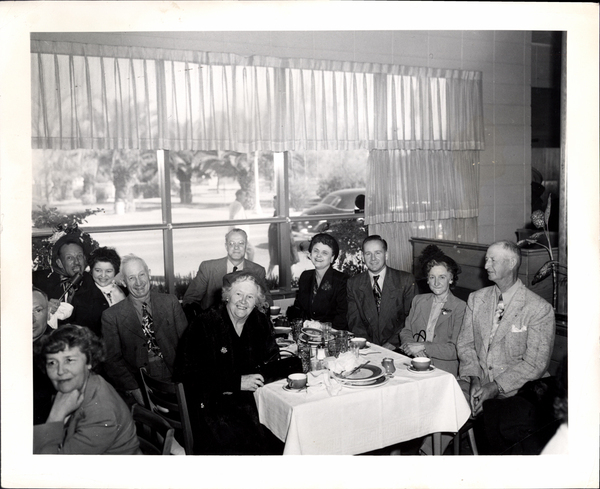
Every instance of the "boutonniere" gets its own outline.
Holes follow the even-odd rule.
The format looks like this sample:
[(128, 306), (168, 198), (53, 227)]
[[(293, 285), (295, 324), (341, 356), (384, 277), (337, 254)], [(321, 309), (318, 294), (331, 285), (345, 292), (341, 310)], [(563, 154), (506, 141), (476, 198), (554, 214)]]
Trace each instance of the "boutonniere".
[(331, 283), (327, 282), (325, 282), (321, 284), (321, 289), (325, 291), (328, 291), (332, 289)]
[(452, 312), (452, 310), (447, 308), (442, 308), (441, 311), (443, 315), (446, 315)]
[(226, 354), (228, 351), (226, 347), (222, 347), (220, 351), (221, 351), (222, 354)]

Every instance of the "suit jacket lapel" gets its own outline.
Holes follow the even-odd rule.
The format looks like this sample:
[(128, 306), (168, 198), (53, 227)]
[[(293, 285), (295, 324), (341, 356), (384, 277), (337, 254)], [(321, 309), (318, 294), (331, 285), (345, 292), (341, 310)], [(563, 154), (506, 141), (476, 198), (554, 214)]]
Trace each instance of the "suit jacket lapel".
[[(368, 272), (365, 272), (363, 276), (360, 277), (361, 282), (360, 289), (363, 294), (363, 307), (365, 311), (365, 315), (373, 317), (378, 318), (377, 310), (370, 279)], [(382, 307), (383, 303), (384, 292), (382, 289)]]
[(145, 339), (145, 336), (142, 330), (140, 321), (139, 319), (132, 300), (131, 297), (127, 297), (126, 301), (126, 306), (124, 309), (124, 313), (123, 323), (128, 330), (134, 334), (140, 337)]
[[(450, 291), (446, 301), (442, 309), (450, 310), (447, 312), (452, 312), (456, 306), (457, 300), (455, 296)], [(445, 314), (441, 311), (436, 324), (436, 328), (441, 325), (447, 322), (450, 318), (452, 314)]]
[(485, 294), (481, 296), (480, 300), (478, 317), (480, 326), (480, 332), (482, 336), (482, 341), (483, 353), (488, 351), (490, 336), (491, 332), (495, 306), (494, 302), (494, 287), (490, 287)]
[(498, 328), (494, 337), (494, 341), (499, 341), (509, 332), (513, 324), (512, 318), (523, 310), (525, 300), (524, 295), (524, 285), (516, 291), (506, 309), (500, 322)]

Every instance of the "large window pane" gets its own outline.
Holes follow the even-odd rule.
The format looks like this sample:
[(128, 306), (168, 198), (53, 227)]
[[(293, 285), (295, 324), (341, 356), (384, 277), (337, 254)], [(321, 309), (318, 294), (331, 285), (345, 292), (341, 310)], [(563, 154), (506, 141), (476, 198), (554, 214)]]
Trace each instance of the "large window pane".
[(58, 208), (60, 212), (69, 213), (82, 212), (88, 209), (101, 208), (100, 212), (87, 218), (86, 226), (107, 226), (162, 223), (162, 219), (157, 166), (156, 151), (122, 150), (33, 150), (33, 210), (42, 205)]
[(145, 260), (150, 270), (153, 285), (158, 286), (164, 292), (165, 280), (164, 257), (163, 251), (162, 232), (156, 231), (117, 232), (103, 233), (91, 233), (91, 236), (102, 246), (114, 248), (121, 257), (132, 253)]
[(244, 190), (243, 205), (245, 218), (269, 217), (273, 216), (274, 174), (272, 153), (260, 152), (247, 154), (230, 151), (171, 151), (170, 155), (172, 176), (171, 183), (172, 190), (171, 195), (173, 221), (179, 223), (190, 222), (228, 220), (232, 218), (241, 218), (231, 215), (230, 207), (235, 200), (237, 190)]

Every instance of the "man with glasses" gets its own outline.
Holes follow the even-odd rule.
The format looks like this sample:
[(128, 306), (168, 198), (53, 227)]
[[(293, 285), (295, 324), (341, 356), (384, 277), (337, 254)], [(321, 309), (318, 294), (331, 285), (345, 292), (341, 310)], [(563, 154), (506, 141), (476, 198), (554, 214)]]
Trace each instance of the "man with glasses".
[(196, 276), (188, 287), (183, 298), (183, 307), (190, 322), (201, 310), (205, 310), (220, 302), (220, 296), (224, 278), (228, 274), (244, 270), (253, 274), (260, 281), (262, 286), (267, 292), (267, 300), (272, 306), (272, 299), (266, 281), (266, 273), (263, 267), (245, 258), (247, 245), (247, 235), (245, 231), (236, 227), (225, 235), (225, 247), (228, 255), (222, 258), (203, 261), (200, 266)]

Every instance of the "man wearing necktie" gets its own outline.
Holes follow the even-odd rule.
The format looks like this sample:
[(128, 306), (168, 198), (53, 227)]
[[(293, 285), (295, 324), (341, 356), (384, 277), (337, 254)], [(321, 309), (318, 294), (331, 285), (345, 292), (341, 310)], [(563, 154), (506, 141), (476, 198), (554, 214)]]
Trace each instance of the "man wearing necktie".
[(188, 324), (183, 309), (174, 295), (159, 293), (151, 289), (150, 280), (150, 272), (144, 260), (134, 255), (128, 255), (122, 258), (121, 269), (129, 294), (127, 298), (104, 311), (102, 315), (102, 333), (106, 349), (105, 371), (113, 384), (129, 404), (135, 402), (144, 405), (138, 380), (139, 367), (145, 367), (151, 376), (160, 380), (170, 381), (178, 342)]
[[(73, 232), (64, 235), (56, 241), (52, 249), (51, 270), (35, 270), (32, 275), (32, 282), (34, 286), (41, 290), (47, 295), (50, 313), (54, 314), (60, 304), (59, 300), (62, 296), (61, 302), (73, 303), (73, 299), (76, 294), (95, 286), (93, 279), (86, 270), (88, 257), (86, 248), (79, 232)], [(76, 286), (71, 286), (71, 280), (78, 274), (82, 274), (82, 279)], [(66, 321), (60, 321), (60, 325)]]
[(520, 250), (516, 244), (510, 241), (499, 241), (489, 246), (485, 259), (485, 266), (489, 280), (496, 284), (470, 294), (461, 331), (458, 338), (457, 349), (459, 360), (459, 382), (471, 407), (473, 416), (477, 416), (487, 409), (485, 401), (514, 396), (527, 382), (546, 377), (554, 343), (555, 325), (554, 311), (549, 303), (526, 287), (518, 277), (521, 260)]
[(273, 304), (266, 281), (266, 273), (264, 267), (245, 258), (248, 241), (246, 231), (235, 227), (225, 235), (225, 248), (228, 256), (218, 259), (206, 260), (201, 263), (196, 276), (189, 285), (183, 297), (183, 307), (190, 322), (200, 311), (208, 309), (215, 304), (219, 304), (221, 291), (228, 274), (244, 271), (249, 272), (259, 280), (263, 289), (267, 291), (266, 298), (270, 306)]
[(414, 276), (408, 272), (397, 270), (387, 266), (387, 243), (380, 235), (373, 235), (366, 238), (362, 245), (363, 258), (368, 270), (349, 279), (347, 285), (348, 307), (348, 325), (351, 332), (360, 337), (364, 337), (369, 341), (394, 351), (399, 345), (399, 332), (404, 326), (405, 320), (409, 312), (411, 303), (416, 291), (416, 286)]

